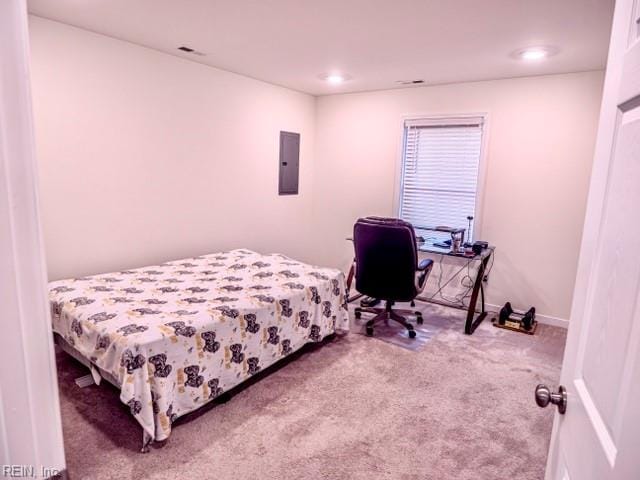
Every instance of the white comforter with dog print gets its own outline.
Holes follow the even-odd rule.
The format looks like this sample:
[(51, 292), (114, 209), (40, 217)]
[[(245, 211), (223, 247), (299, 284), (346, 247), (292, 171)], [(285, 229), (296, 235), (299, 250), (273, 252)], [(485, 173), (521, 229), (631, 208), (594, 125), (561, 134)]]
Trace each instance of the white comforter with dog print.
[(348, 330), (344, 276), (339, 270), (314, 267), (277, 254), (265, 255), (241, 249), (120, 272), (52, 282), (50, 288), (53, 329), (87, 359), (116, 378), (120, 385), (121, 399), (149, 435), (157, 441), (170, 436), (172, 420), (196, 409), (309, 342), (317, 342), (338, 329)]

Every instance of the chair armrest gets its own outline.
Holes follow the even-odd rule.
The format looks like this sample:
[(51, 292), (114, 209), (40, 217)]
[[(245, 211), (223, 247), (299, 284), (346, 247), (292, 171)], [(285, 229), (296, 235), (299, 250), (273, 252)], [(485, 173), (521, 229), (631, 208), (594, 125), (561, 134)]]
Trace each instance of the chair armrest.
[(423, 259), (419, 264), (417, 268), (416, 277), (416, 289), (418, 293), (421, 293), (426, 285), (427, 279), (432, 269), (434, 264), (433, 260), (429, 259)]
[(433, 265), (433, 260), (429, 259), (423, 259), (419, 264), (417, 268), (419, 272), (420, 271), (423, 271), (429, 267)]

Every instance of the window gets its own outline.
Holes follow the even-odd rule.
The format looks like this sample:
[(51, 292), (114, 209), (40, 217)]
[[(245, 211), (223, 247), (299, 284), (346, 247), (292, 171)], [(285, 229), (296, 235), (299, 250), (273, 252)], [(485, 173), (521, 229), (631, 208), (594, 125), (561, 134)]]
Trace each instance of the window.
[[(468, 229), (469, 223), (467, 216), (476, 216), (478, 181), (484, 119), (480, 117), (462, 118), (407, 120), (404, 126), (404, 137), (402, 167), (402, 179), (400, 195), (399, 217), (413, 224), (417, 231), (425, 237), (440, 241), (450, 238), (449, 234), (430, 231), (421, 232), (421, 227), (445, 226)], [(471, 239), (473, 232), (466, 232), (465, 239)]]

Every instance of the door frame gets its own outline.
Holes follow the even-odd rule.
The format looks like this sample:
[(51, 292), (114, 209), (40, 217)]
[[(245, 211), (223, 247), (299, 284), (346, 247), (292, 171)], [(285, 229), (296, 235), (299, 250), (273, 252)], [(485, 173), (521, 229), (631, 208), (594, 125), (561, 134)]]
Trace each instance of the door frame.
[(3, 469), (0, 474), (34, 476), (47, 479), (56, 475), (66, 476), (66, 471), (54, 350), (47, 294), (47, 277), (42, 236), (39, 219), (36, 158), (30, 85), (28, 19), (26, 0), (5, 0), (0, 2), (0, 56), (3, 60), (0, 76), (0, 297), (6, 331), (0, 338), (0, 452)]

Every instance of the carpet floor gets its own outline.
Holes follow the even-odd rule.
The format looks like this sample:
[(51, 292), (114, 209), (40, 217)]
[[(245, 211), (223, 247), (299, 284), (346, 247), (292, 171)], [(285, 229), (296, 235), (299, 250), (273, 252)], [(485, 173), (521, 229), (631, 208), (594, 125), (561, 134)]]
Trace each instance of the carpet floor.
[(118, 390), (106, 384), (79, 389), (73, 379), (87, 373), (86, 369), (62, 352), (57, 355), (64, 437), (70, 479), (277, 479), (542, 480), (554, 411), (536, 407), (532, 392), (539, 382), (557, 386), (566, 331), (541, 324), (535, 337), (494, 328), (487, 319), (471, 337), (462, 334), (463, 312), (427, 304), (422, 307), (426, 324), (432, 321), (444, 327), (417, 352), (358, 334), (340, 335), (319, 345), (308, 347), (234, 393), (227, 402), (210, 405), (176, 421), (170, 440), (152, 448), (149, 454), (140, 454), (141, 428), (118, 399)]

